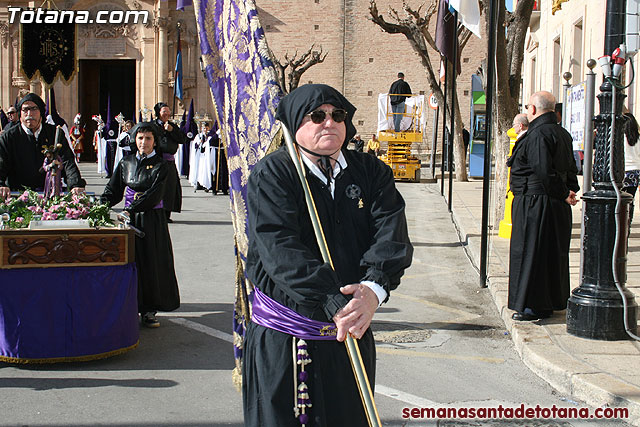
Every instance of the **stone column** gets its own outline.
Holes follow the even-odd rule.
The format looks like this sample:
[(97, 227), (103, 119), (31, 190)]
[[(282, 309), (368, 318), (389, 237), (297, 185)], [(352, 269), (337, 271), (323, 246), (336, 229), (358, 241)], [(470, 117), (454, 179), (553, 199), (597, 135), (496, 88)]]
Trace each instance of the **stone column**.
[(146, 105), (149, 108), (153, 107), (156, 99), (157, 90), (156, 79), (156, 71), (157, 67), (154, 63), (155, 47), (155, 37), (143, 37), (141, 45), (142, 60), (139, 65), (140, 75), (139, 81), (140, 89), (139, 91), (140, 97), (138, 101), (138, 110), (136, 113), (136, 121), (139, 116), (138, 111)]
[[(4, 20), (6, 14), (0, 14), (1, 19), (0, 24), (0, 75), (3, 82), (11, 82), (11, 70), (10, 65), (11, 61), (11, 47), (9, 41), (9, 27), (8, 22)], [(0, 87), (0, 104), (5, 110), (13, 102), (10, 98), (10, 85)]]
[(164, 101), (168, 103), (168, 38), (167, 33), (168, 17), (158, 17), (155, 23), (157, 30), (158, 49), (157, 53), (158, 57), (157, 79), (156, 102)]

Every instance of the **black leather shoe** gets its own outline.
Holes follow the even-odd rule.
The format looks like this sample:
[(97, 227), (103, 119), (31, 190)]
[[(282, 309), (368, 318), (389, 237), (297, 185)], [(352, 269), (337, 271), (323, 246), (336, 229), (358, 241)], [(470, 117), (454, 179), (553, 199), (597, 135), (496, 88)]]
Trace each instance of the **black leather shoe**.
[(533, 313), (516, 312), (512, 314), (512, 319), (518, 321), (530, 321), (542, 319), (547, 318), (551, 315), (550, 314), (544, 313), (543, 314)]
[(537, 320), (537, 317), (533, 315), (528, 314), (521, 312), (516, 312), (512, 314), (512, 319), (518, 321), (528, 321)]

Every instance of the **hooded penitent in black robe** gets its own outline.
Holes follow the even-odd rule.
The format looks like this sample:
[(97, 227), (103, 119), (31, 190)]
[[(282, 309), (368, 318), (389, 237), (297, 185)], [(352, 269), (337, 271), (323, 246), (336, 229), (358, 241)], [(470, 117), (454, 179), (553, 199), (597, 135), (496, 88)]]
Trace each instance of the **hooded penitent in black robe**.
[(569, 252), (572, 221), (571, 206), (565, 202), (571, 191), (578, 192), (577, 169), (573, 156), (572, 139), (569, 133), (556, 123), (556, 113), (549, 112), (533, 120), (525, 134), (517, 141), (508, 163), (511, 168), (510, 188), (514, 195), (512, 210), (512, 230), (510, 250), (509, 289), (508, 308), (522, 313), (526, 307), (538, 312), (566, 309), (570, 290), (569, 269)]
[[(164, 129), (164, 125), (160, 120), (156, 120), (158, 138), (157, 143), (157, 151), (162, 155), (164, 154), (174, 156), (181, 144), (184, 144), (187, 140), (186, 136), (175, 123), (169, 122), (173, 128), (170, 132)], [(181, 212), (182, 192), (179, 175), (174, 160), (167, 160), (169, 168), (167, 181), (165, 185), (164, 206), (164, 210), (172, 212)]]
[(156, 154), (139, 161), (135, 155), (125, 156), (117, 166), (102, 195), (103, 200), (113, 207), (122, 200), (127, 186), (138, 193), (129, 207), (124, 209), (130, 213), (132, 225), (144, 231), (144, 237), (135, 239), (135, 255), (138, 277), (138, 307), (140, 313), (176, 310), (180, 304), (179, 290), (175, 273), (172, 246), (166, 217), (163, 209), (155, 207), (162, 201), (165, 184), (168, 178), (170, 166), (160, 155)]
[[(315, 238), (302, 187), (287, 151), (283, 148), (266, 157), (256, 165), (249, 178), (248, 189), (250, 238), (247, 262), (247, 276), (254, 285), (273, 300), (313, 320), (331, 322), (333, 317), (350, 299), (338, 290), (343, 285), (357, 283), (366, 280), (376, 282), (389, 292), (398, 286), (405, 269), (410, 266), (413, 249), (409, 241), (405, 213), (405, 203), (395, 186), (391, 169), (373, 156), (346, 150), (343, 145), (343, 152), (347, 165), (335, 179), (334, 198), (326, 185), (307, 169), (307, 177), (335, 269), (324, 263)], [(299, 426), (300, 422), (294, 415), (295, 394), (293, 381), (292, 336), (249, 322), (247, 329), (243, 355), (243, 390), (244, 420), (246, 426)], [(368, 425), (344, 342), (307, 340), (308, 352), (312, 362), (306, 366), (308, 391), (312, 407), (307, 409), (310, 426), (361, 426)], [(280, 120), (297, 128), (304, 114), (326, 103), (349, 110), (346, 142), (356, 133), (350, 120), (355, 110), (337, 91), (323, 85), (306, 85), (295, 90), (311, 100), (297, 118), (278, 116)], [(371, 387), (375, 385), (375, 347), (370, 327), (358, 342)], [(279, 113), (288, 106), (286, 97), (280, 104)]]
[(211, 144), (215, 147), (216, 159), (216, 172), (212, 181), (214, 184), (213, 189), (216, 194), (219, 190), (220, 191), (227, 195), (229, 187), (229, 174), (227, 160), (226, 149), (221, 138), (219, 138), (217, 134), (213, 133)]
[[(13, 191), (20, 191), (25, 187), (35, 190), (44, 190), (45, 172), (40, 170), (44, 162), (43, 145), (53, 145), (55, 138), (56, 127), (44, 122), (37, 141), (32, 141), (20, 124), (13, 126), (0, 135), (0, 186), (7, 186)], [(62, 159), (62, 166), (68, 190), (77, 187), (85, 187), (86, 183), (81, 177), (80, 173), (63, 131), (60, 130), (57, 142), (62, 145), (58, 153)]]

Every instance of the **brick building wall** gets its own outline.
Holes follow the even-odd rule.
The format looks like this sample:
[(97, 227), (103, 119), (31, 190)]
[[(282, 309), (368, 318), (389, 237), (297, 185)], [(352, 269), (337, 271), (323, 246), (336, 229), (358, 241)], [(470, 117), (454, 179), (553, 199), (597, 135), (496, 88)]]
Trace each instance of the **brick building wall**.
[[(328, 55), (324, 63), (314, 66), (303, 75), (300, 83), (326, 83), (340, 90), (358, 109), (355, 118), (355, 125), (365, 140), (369, 138), (377, 129), (377, 99), (379, 93), (386, 93), (399, 71), (403, 72), (414, 93), (429, 95), (430, 91), (425, 69), (403, 34), (387, 34), (369, 19), (369, 0), (256, 0), (261, 22), (265, 30), (268, 44), (277, 58), (283, 58), (285, 53), (305, 52), (311, 45), (321, 46)], [(484, 40), (472, 36), (461, 55), (462, 72), (457, 81), (458, 92), (463, 121), (468, 129), (471, 86), (471, 75), (478, 69), (486, 51)], [(421, 154), (429, 151), (434, 117), (433, 110), (429, 110), (423, 143), (415, 147), (415, 151)], [(402, 0), (378, 0), (378, 10), (388, 20), (389, 5), (403, 17)], [(430, 49), (430, 54), (436, 70), (439, 70), (439, 55)], [(435, 36), (435, 15), (431, 20), (432, 32)], [(410, 0), (409, 4), (416, 8), (422, 3)]]

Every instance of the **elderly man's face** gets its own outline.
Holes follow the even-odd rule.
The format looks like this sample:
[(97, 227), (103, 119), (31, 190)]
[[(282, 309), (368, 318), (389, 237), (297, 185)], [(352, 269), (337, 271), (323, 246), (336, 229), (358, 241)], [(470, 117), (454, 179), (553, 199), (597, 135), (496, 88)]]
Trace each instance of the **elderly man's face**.
[(161, 122), (162, 121), (166, 123), (170, 118), (170, 111), (169, 107), (165, 106), (161, 108), (159, 114)]
[(12, 108), (7, 111), (7, 116), (10, 122), (17, 122), (18, 120), (18, 116), (17, 111), (13, 108)]
[(323, 122), (319, 124), (314, 123), (309, 115), (304, 116), (301, 124), (296, 133), (296, 141), (303, 147), (322, 155), (332, 155), (341, 148), (346, 136), (346, 125), (344, 121), (338, 123), (333, 120), (331, 113), (337, 108), (329, 104), (323, 104), (315, 110), (321, 110), (327, 113)]
[(526, 112), (527, 118), (529, 121), (529, 122), (533, 121), (535, 117), (534, 117), (536, 110), (535, 106), (533, 104), (533, 99), (530, 99), (529, 102), (530, 103), (526, 105)]
[(38, 107), (33, 101), (27, 101), (22, 104), (21, 108), (21, 112), (20, 119), (22, 123), (26, 127), (31, 130), (37, 129), (40, 125), (41, 120), (41, 116), (40, 111)]

